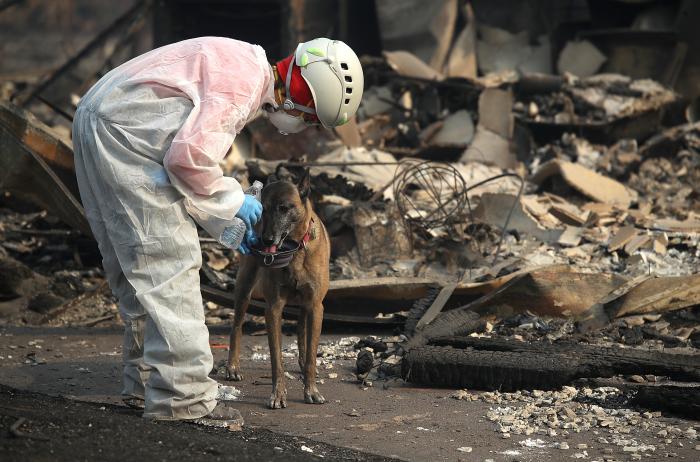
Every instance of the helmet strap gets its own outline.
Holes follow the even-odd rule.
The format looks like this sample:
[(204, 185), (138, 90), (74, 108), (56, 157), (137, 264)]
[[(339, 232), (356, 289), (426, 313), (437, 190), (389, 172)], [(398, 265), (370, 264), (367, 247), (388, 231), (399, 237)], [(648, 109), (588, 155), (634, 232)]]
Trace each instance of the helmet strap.
[(316, 115), (316, 110), (310, 107), (295, 103), (292, 99), (290, 88), (293, 66), (295, 65), (296, 57), (293, 57), (290, 61), (287, 71), (285, 82), (285, 99), (283, 102), (283, 109), (287, 111), (294, 110), (298, 110), (307, 114)]

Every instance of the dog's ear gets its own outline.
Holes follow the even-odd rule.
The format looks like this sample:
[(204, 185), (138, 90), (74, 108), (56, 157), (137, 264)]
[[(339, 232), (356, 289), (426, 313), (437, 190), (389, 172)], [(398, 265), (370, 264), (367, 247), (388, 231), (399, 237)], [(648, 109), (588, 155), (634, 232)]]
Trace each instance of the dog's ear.
[(274, 174), (269, 174), (266, 180), (266, 185), (279, 181), (278, 177)]
[(309, 196), (311, 187), (310, 182), (310, 172), (307, 167), (303, 172), (299, 181), (297, 184), (297, 188), (301, 197), (302, 201), (306, 200)]

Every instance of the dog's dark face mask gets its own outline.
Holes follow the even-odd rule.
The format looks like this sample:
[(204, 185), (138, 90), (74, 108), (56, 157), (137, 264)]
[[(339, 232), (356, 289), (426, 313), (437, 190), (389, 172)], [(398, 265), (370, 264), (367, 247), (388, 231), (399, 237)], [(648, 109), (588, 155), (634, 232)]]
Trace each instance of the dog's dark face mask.
[(310, 179), (308, 169), (296, 184), (290, 175), (281, 179), (276, 175), (270, 175), (262, 192), (262, 203), (263, 207), (261, 240), (267, 251), (274, 252), (281, 246), (285, 238), (293, 232), (306, 215), (305, 206), (310, 190)]

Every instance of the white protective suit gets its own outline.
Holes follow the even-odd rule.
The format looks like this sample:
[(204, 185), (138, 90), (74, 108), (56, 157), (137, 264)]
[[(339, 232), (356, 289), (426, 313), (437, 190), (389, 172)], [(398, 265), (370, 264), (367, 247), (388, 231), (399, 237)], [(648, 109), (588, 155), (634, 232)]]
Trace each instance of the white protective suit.
[(136, 58), (109, 72), (82, 98), (74, 119), (73, 132), (76, 174), (86, 214), (99, 245), (108, 282), (118, 300), (125, 324), (124, 349), (124, 395), (145, 397), (145, 416), (166, 419), (192, 419), (207, 415), (216, 404), (217, 383), (208, 377), (213, 362), (204, 318), (199, 279), (201, 253), (194, 218), (215, 238), (229, 225), (243, 202), (242, 188), (233, 178), (225, 177), (219, 165), (239, 131), (264, 103), (275, 105), (273, 93), (274, 78), (262, 47), (230, 39), (206, 37), (164, 46)]

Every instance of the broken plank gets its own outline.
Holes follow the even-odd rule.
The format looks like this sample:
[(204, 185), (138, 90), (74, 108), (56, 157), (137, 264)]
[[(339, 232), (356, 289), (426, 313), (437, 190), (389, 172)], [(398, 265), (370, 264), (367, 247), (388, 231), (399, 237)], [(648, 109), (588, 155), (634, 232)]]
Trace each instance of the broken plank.
[(363, 141), (360, 133), (358, 127), (356, 116), (352, 116), (345, 124), (338, 126), (334, 129), (336, 133), (344, 144), (349, 147), (359, 147), (363, 145)]
[(690, 219), (685, 221), (681, 221), (673, 219), (658, 219), (654, 220), (650, 228), (656, 230), (670, 232), (678, 232), (691, 233), (700, 232), (700, 221), (695, 219)]
[(601, 298), (625, 282), (625, 278), (615, 274), (597, 273), (580, 273), (568, 271), (562, 271), (558, 265), (550, 268), (540, 269), (522, 274), (512, 279), (497, 290), (477, 300), (468, 306), (473, 310), (480, 312), (494, 312), (505, 315), (521, 312), (528, 310), (538, 315), (565, 317), (570, 316), (576, 316), (586, 311), (590, 306), (590, 300)]
[(652, 276), (644, 274), (627, 281), (606, 295), (605, 297), (601, 298), (582, 314), (578, 320), (577, 330), (580, 332), (586, 332), (602, 328), (606, 326), (610, 323), (610, 315), (606, 309), (606, 305), (622, 296), (642, 282), (651, 278)]
[(82, 326), (87, 327), (92, 327), (102, 322), (113, 319), (115, 316), (115, 314), (109, 314), (102, 316), (85, 321), (79, 324)]
[[(332, 300), (338, 298), (371, 298), (377, 300), (415, 300), (425, 297), (430, 288), (443, 285), (440, 281), (428, 278), (412, 277), (378, 277), (363, 279), (347, 279), (331, 281), (326, 300)], [(472, 296), (490, 293), (521, 273), (517, 272), (485, 282), (458, 282), (454, 290), (454, 295), (465, 295)], [(538, 270), (543, 267), (529, 268), (526, 272)], [(555, 268), (562, 268), (558, 264)]]
[(408, 278), (379, 277), (381, 278), (363, 279), (348, 279), (331, 281), (328, 293), (325, 299), (342, 298), (346, 297), (355, 298), (361, 297), (382, 300), (393, 300), (397, 299), (406, 300), (413, 300), (424, 297), (429, 287), (434, 287), (437, 281), (426, 278)]
[(669, 243), (666, 233), (655, 236), (653, 240), (653, 251), (661, 255), (665, 255), (667, 251), (668, 241)]
[(435, 70), (415, 55), (407, 51), (400, 50), (396, 51), (384, 51), (383, 54), (388, 65), (397, 72), (400, 76), (413, 77), (428, 80), (441, 80), (445, 77), (441, 73)]
[(570, 204), (553, 204), (548, 211), (552, 215), (564, 224), (566, 225), (579, 227), (585, 225), (591, 212), (586, 214), (582, 213)]
[(91, 237), (91, 230), (85, 215), (82, 205), (73, 193), (46, 162), (43, 158), (31, 149), (0, 121), (0, 189), (8, 191), (22, 199), (35, 204), (54, 214), (64, 222)]
[(416, 326), (416, 330), (420, 330), (434, 320), (441, 311), (454, 292), (457, 285), (455, 282), (447, 285), (441, 289), (437, 297), (433, 303), (418, 322)]
[(564, 231), (559, 238), (558, 243), (559, 244), (566, 247), (575, 247), (579, 245), (581, 241), (582, 235), (582, 228), (578, 227), (572, 226), (567, 225)]
[(700, 304), (700, 274), (685, 276), (649, 278), (636, 285), (623, 294), (606, 304), (605, 309), (611, 319), (628, 315), (670, 311), (684, 308), (695, 305)]
[(631, 239), (624, 247), (625, 251), (628, 255), (631, 255), (644, 246), (650, 242), (650, 236), (646, 234), (638, 234)]
[(77, 182), (75, 178), (73, 153), (70, 141), (62, 138), (49, 127), (40, 121), (32, 114), (6, 101), (0, 101), (0, 127), (7, 131), (8, 135), (44, 160), (74, 195), (78, 195)]
[(622, 248), (628, 243), (636, 236), (637, 232), (634, 226), (625, 226), (619, 230), (613, 237), (610, 241), (608, 245), (608, 250), (611, 252)]
[(549, 178), (559, 176), (570, 186), (585, 196), (600, 202), (618, 206), (627, 209), (637, 196), (635, 192), (627, 188), (619, 182), (611, 178), (602, 175), (581, 165), (556, 159), (545, 163), (539, 169), (530, 180), (539, 186)]

